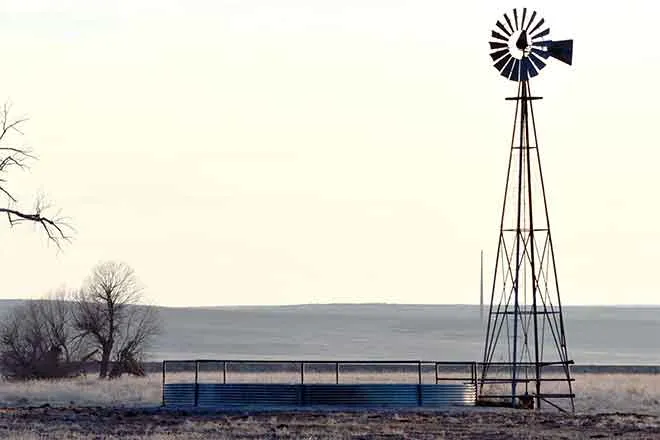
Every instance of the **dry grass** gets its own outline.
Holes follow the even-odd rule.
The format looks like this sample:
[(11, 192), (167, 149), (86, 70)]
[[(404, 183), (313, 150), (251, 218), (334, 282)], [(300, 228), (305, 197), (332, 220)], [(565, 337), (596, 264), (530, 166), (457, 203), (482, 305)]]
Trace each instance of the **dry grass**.
[[(113, 381), (86, 378), (52, 381), (0, 383), (0, 406), (7, 408), (0, 411), (0, 438), (33, 440), (68, 438), (72, 439), (171, 440), (215, 438), (360, 439), (385, 438), (393, 439), (494, 438), (529, 439), (538, 438), (552, 439), (605, 438), (612, 436), (623, 439), (645, 439), (660, 438), (660, 375), (638, 374), (577, 374), (575, 384), (577, 417), (568, 417), (552, 412), (471, 409), (444, 411), (427, 411), (332, 413), (282, 413), (205, 415), (182, 412), (143, 411), (129, 408), (158, 407), (161, 396), (161, 375), (154, 374), (144, 378), (127, 377)], [(258, 377), (261, 381), (288, 382), (298, 380), (296, 374), (276, 373), (256, 376), (250, 373), (242, 376), (230, 377), (232, 381), (251, 381)], [(366, 380), (373, 382), (393, 382), (397, 378), (376, 372)], [(190, 381), (194, 377), (188, 373), (176, 373), (170, 376), (170, 381)], [(357, 376), (346, 375), (345, 381), (364, 380), (364, 373)], [(328, 375), (312, 376), (308, 380), (328, 381)], [(211, 380), (202, 374), (201, 380)], [(35, 408), (46, 404), (50, 407)]]
[[(161, 375), (153, 374), (144, 378), (124, 377), (118, 380), (100, 380), (94, 377), (47, 381), (14, 382), (0, 381), (0, 406), (8, 407), (37, 406), (45, 404), (52, 406), (98, 406), (151, 407), (161, 405)], [(633, 412), (660, 415), (660, 375), (644, 374), (600, 374), (588, 373), (575, 375), (576, 411), (585, 413), (604, 412)], [(347, 374), (341, 376), (341, 383), (367, 382), (372, 383), (388, 383), (401, 382), (416, 383), (418, 376), (381, 373)], [(228, 379), (232, 382), (296, 383), (300, 377), (294, 373), (242, 373), (229, 375)], [(307, 383), (334, 383), (335, 378), (333, 374), (306, 374), (305, 379)], [(174, 373), (168, 375), (168, 382), (189, 382), (195, 380), (191, 373)], [(201, 374), (200, 381), (221, 380), (221, 376)], [(556, 391), (550, 382), (546, 391)], [(424, 376), (424, 383), (430, 383), (431, 378)]]
[(575, 390), (577, 396), (576, 403), (577, 410), (584, 412), (607, 412), (614, 411), (646, 413), (660, 415), (660, 375), (630, 374), (584, 374), (576, 377)]
[(161, 403), (161, 377), (156, 375), (150, 375), (144, 378), (132, 377), (126, 377), (116, 380), (100, 380), (96, 377), (78, 378), (59, 380), (48, 380), (20, 382), (0, 381), (0, 406), (8, 407), (37, 406), (47, 404), (52, 406), (155, 406)]

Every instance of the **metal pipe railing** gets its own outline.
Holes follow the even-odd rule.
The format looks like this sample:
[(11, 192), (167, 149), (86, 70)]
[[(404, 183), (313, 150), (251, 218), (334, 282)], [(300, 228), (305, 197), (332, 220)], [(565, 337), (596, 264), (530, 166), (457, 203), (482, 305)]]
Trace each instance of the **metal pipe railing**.
[[(176, 373), (176, 364), (193, 364), (194, 374), (194, 405), (199, 404), (200, 366), (207, 364), (222, 364), (222, 383), (227, 384), (229, 380), (228, 368), (231, 364), (246, 365), (252, 364), (267, 365), (287, 364), (292, 365), (298, 364), (299, 378), (299, 384), (306, 384), (306, 366), (327, 364), (334, 369), (334, 381), (336, 385), (341, 383), (341, 366), (409, 366), (415, 368), (417, 375), (417, 384), (421, 386), (423, 382), (423, 372), (425, 367), (434, 367), (436, 383), (444, 381), (461, 381), (468, 382), (477, 386), (477, 363), (470, 361), (449, 361), (445, 362), (413, 360), (353, 360), (348, 361), (328, 360), (307, 360), (303, 361), (281, 360), (221, 360), (200, 359), (196, 360), (164, 360), (162, 366), (162, 403), (165, 403), (165, 386), (168, 374)], [(440, 375), (438, 370), (441, 366), (456, 368), (464, 367), (469, 369), (469, 377), (458, 376), (446, 377)]]
[[(222, 364), (222, 384), (230, 383), (229, 378), (229, 366), (233, 364), (242, 365), (256, 364), (261, 365), (292, 365), (287, 371), (295, 371), (297, 363), (299, 375), (299, 384), (309, 383), (306, 377), (306, 366), (328, 364), (327, 374), (334, 370), (334, 383), (338, 386), (341, 382), (342, 367), (351, 366), (407, 366), (416, 369), (419, 392), (418, 399), (421, 399), (421, 388), (425, 368), (433, 368), (435, 375), (435, 383), (457, 381), (474, 385), (475, 399), (482, 397), (488, 398), (497, 396), (483, 395), (483, 385), (502, 383), (511, 383), (512, 378), (484, 377), (478, 378), (479, 370), (484, 367), (483, 363), (472, 361), (432, 361), (410, 360), (353, 360), (349, 361), (335, 360), (222, 360), (199, 359), (197, 360), (164, 360), (162, 366), (162, 404), (165, 405), (165, 387), (168, 375), (181, 371), (190, 371), (190, 368), (176, 368), (177, 364), (183, 365), (192, 363), (194, 370), (194, 405), (198, 407), (199, 401), (200, 375), (200, 367), (207, 364)], [(567, 362), (544, 362), (540, 367), (550, 367), (574, 363), (571, 360)], [(504, 362), (488, 363), (488, 367), (511, 367), (511, 363)], [(566, 378), (547, 377), (539, 379), (543, 382), (566, 381)], [(465, 376), (461, 375), (441, 375), (440, 371), (444, 366), (444, 372), (460, 371), (465, 372)], [(514, 379), (517, 383), (534, 381), (534, 378), (520, 378)], [(523, 363), (517, 362), (518, 367), (532, 367), (534, 363)]]

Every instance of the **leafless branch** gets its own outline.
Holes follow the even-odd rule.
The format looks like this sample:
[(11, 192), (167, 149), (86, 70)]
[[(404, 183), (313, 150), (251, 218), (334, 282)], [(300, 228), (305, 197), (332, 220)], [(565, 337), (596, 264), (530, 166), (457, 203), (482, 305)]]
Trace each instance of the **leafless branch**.
[(6, 214), (10, 226), (24, 222), (32, 222), (41, 226), (49, 241), (53, 241), (60, 250), (63, 243), (70, 241), (73, 229), (65, 218), (58, 213), (52, 216), (45, 213), (49, 207), (42, 196), (36, 198), (34, 209), (30, 212), (14, 207), (18, 200), (6, 186), (8, 171), (13, 168), (28, 169), (28, 161), (38, 159), (28, 148), (12, 145), (10, 134), (15, 133), (22, 136), (21, 126), (28, 118), (10, 119), (11, 103), (5, 103), (0, 110), (0, 194), (4, 194), (9, 201), (9, 205), (5, 207), (0, 207), (0, 213)]
[(33, 222), (40, 225), (50, 241), (54, 242), (58, 248), (61, 248), (62, 243), (71, 241), (71, 237), (67, 231), (74, 229), (67, 223), (66, 219), (60, 216), (48, 217), (43, 215), (43, 207), (37, 206), (33, 213), (22, 212), (15, 209), (0, 207), (0, 213), (6, 213), (9, 222), (11, 226), (27, 221)]

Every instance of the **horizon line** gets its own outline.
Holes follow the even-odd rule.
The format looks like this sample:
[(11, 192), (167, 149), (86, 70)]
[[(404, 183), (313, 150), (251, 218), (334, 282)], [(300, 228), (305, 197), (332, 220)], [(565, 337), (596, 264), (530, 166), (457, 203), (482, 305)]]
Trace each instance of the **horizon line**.
[[(480, 303), (421, 303), (391, 302), (381, 301), (383, 302), (367, 301), (365, 302), (321, 302), (299, 303), (265, 304), (219, 304), (211, 305), (205, 304), (179, 305), (157, 304), (159, 303), (145, 304), (163, 308), (236, 308), (261, 307), (268, 307), (272, 308), (281, 307), (324, 306), (364, 306), (373, 305), (404, 306), (468, 306), (481, 307)], [(571, 307), (618, 307), (622, 308), (641, 307), (645, 308), (650, 307), (660, 307), (660, 303), (656, 304), (615, 303), (603, 304), (593, 304), (577, 303), (575, 304), (562, 304), (562, 308)], [(22, 301), (42, 300), (48, 298), (0, 298), (0, 301), (13, 301), (17, 302)], [(484, 307), (488, 308), (490, 304), (484, 303)]]

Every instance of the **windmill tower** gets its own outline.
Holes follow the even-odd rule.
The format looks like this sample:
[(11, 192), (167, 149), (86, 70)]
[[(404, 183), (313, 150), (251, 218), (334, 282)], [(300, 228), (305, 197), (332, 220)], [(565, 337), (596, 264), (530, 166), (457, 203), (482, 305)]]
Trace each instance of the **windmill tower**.
[(542, 98), (531, 95), (530, 81), (545, 65), (550, 57), (571, 65), (573, 40), (553, 41), (549, 39), (549, 29), (535, 11), (529, 14), (525, 7), (521, 13), (516, 9), (499, 20), (491, 34), (490, 48), (494, 66), (501, 75), (517, 84), (517, 96), (505, 99), (515, 102), (515, 115), (502, 212), (499, 237), (487, 323), (483, 362), (480, 373), (480, 399), (485, 402), (494, 400), (507, 402), (514, 406), (540, 406), (545, 402), (560, 409), (574, 410), (574, 397), (570, 367), (573, 361), (569, 360), (554, 252), (533, 107), (533, 103)]

